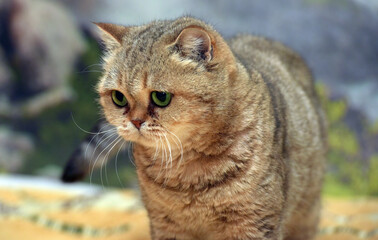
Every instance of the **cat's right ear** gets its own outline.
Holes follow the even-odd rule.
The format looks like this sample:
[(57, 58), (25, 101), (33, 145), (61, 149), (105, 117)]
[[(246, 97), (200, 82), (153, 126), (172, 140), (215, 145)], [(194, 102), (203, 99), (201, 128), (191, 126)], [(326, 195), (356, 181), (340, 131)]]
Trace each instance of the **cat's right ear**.
[(179, 51), (184, 58), (188, 58), (199, 61), (203, 60), (207, 62), (213, 58), (213, 47), (212, 40), (209, 34), (205, 30), (201, 28), (196, 26), (191, 26), (193, 27), (188, 27), (183, 30), (182, 31), (177, 38), (175, 44), (178, 48)]
[(100, 29), (101, 33), (101, 38), (104, 43), (107, 50), (111, 51), (117, 48), (121, 47), (123, 38), (126, 34), (127, 33), (129, 28), (121, 25), (112, 24), (108, 23), (98, 23), (94, 22), (95, 25)]

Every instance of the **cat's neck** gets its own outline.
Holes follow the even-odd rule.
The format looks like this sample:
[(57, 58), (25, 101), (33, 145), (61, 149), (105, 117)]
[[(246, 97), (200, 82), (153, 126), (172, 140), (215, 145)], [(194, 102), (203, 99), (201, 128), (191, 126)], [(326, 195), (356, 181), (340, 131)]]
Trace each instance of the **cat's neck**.
[(160, 186), (165, 189), (170, 189), (174, 191), (184, 192), (196, 190), (199, 191), (206, 187), (209, 184), (218, 181), (217, 176), (222, 176), (231, 169), (234, 168), (235, 163), (233, 161), (230, 156), (234, 150), (232, 145), (231, 145), (221, 153), (208, 155), (206, 149), (199, 151), (193, 148), (182, 150), (178, 148), (165, 149), (159, 148), (144, 147), (144, 146), (135, 144), (134, 147), (135, 162), (137, 167), (138, 177), (144, 178), (143, 182), (147, 181)]

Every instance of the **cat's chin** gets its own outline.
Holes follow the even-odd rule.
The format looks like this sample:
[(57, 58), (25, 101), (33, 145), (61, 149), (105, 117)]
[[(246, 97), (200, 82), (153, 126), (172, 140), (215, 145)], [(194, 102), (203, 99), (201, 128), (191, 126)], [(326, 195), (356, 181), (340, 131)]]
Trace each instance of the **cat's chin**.
[(141, 145), (147, 147), (157, 148), (163, 144), (164, 146), (168, 141), (168, 143), (172, 149), (175, 148), (181, 148), (182, 146), (181, 140), (172, 132), (170, 132), (150, 131), (143, 129), (139, 131), (135, 129), (125, 128), (118, 128), (118, 133), (124, 140)]
[(153, 147), (155, 148), (159, 143), (159, 137), (147, 134), (134, 134), (125, 136), (121, 134), (121, 137), (125, 140), (134, 143), (142, 145), (146, 147)]

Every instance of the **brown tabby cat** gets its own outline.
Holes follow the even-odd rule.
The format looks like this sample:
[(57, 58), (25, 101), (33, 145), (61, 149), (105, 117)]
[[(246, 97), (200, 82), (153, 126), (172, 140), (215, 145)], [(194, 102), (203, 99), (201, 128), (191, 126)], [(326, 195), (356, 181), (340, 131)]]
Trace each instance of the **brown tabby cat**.
[(326, 140), (324, 117), (315, 94), (311, 74), (303, 60), (294, 52), (279, 43), (259, 37), (244, 35), (236, 37), (227, 42), (210, 26), (199, 20), (187, 16), (173, 21), (157, 21), (141, 26), (126, 27), (112, 24), (98, 23), (107, 51), (104, 60), (104, 74), (98, 85), (100, 101), (107, 119), (124, 139), (135, 143), (133, 151), (143, 200), (149, 214), (152, 239), (217, 239), (311, 239), (315, 237), (319, 216), (320, 196), (324, 167)]

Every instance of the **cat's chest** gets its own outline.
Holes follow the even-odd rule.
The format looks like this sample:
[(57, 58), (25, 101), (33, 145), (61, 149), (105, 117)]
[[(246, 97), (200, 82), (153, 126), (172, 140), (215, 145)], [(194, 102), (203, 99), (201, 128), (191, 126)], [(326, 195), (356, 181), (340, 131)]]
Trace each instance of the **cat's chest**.
[[(207, 194), (195, 195), (183, 195), (179, 197), (176, 194), (172, 195), (167, 194), (165, 199), (159, 199), (163, 202), (157, 201), (156, 204), (168, 218), (178, 226), (187, 226), (187, 231), (189, 232), (198, 233), (202, 232), (203, 233), (210, 232), (215, 226), (220, 224), (221, 215), (220, 213), (226, 209), (228, 204), (230, 204), (226, 202), (229, 200), (222, 201), (218, 199), (214, 199), (214, 194), (206, 193)], [(167, 199), (176, 199), (169, 204), (166, 204)], [(220, 192), (216, 195), (222, 195)], [(227, 198), (224, 195), (223, 198)], [(188, 223), (191, 223), (189, 227)]]
[(145, 203), (149, 210), (150, 214), (173, 227), (192, 237), (188, 239), (219, 239), (221, 238), (208, 234), (217, 234), (223, 231), (229, 223), (240, 219), (239, 213), (247, 214), (253, 207), (252, 198), (248, 192), (241, 194), (233, 195), (230, 191), (229, 187), (223, 187), (218, 190), (211, 190), (200, 193), (183, 194), (175, 193), (169, 193), (163, 190), (161, 195), (150, 196)]
[(198, 228), (221, 221), (223, 212), (224, 213), (229, 209), (236, 205), (246, 206), (250, 204), (252, 199), (251, 196), (253, 183), (249, 183), (242, 186), (239, 181), (246, 183), (250, 181), (243, 178), (230, 181), (220, 186), (213, 186), (200, 191), (178, 191), (174, 189), (164, 188), (159, 187), (152, 183), (145, 182), (141, 182), (141, 186), (146, 202), (147, 208), (156, 209), (163, 214), (170, 215), (173, 220), (180, 222), (183, 224), (189, 220), (199, 223)]

